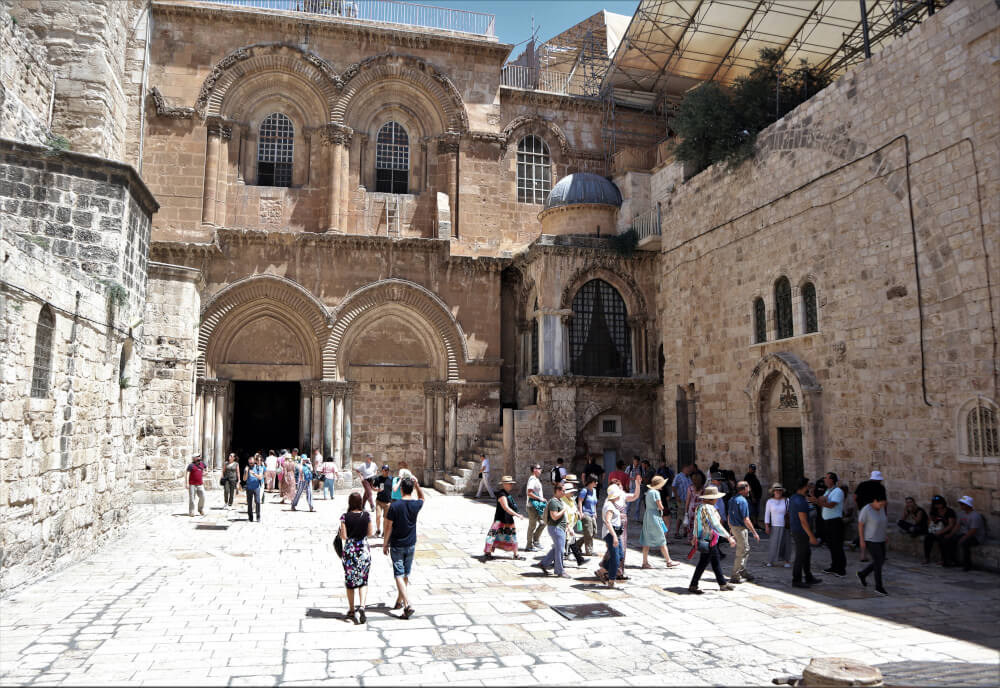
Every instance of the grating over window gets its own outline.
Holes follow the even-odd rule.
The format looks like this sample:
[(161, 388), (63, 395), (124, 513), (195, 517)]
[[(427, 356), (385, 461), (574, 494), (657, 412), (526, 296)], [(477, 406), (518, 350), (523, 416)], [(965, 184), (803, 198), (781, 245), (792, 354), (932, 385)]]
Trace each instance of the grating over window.
[(595, 279), (584, 284), (574, 297), (572, 305), (573, 316), (570, 327), (571, 373), (578, 375), (618, 377), (627, 377), (631, 375), (631, 345), (625, 303), (615, 288), (603, 280)]
[(257, 160), (258, 167), (257, 182), (259, 186), (290, 187), (292, 182), (292, 173), (294, 132), (292, 123), (288, 117), (280, 113), (273, 113), (265, 118), (260, 126)]
[(613, 419), (606, 419), (602, 421), (602, 432), (606, 434), (610, 434), (617, 433), (617, 421)]
[(55, 323), (54, 315), (50, 307), (46, 305), (40, 311), (36, 328), (34, 359), (31, 389), (31, 396), (35, 398), (47, 398), (49, 393), (52, 365), (52, 345)]
[(761, 343), (766, 341), (766, 313), (764, 301), (761, 297), (754, 300), (754, 323), (755, 343)]
[(985, 406), (978, 406), (969, 413), (967, 420), (968, 444), (969, 455), (979, 457), (993, 457), (1000, 456), (1000, 442), (998, 442), (998, 430), (996, 413), (993, 408)]
[(376, 143), (376, 191), (385, 193), (402, 194), (408, 193), (409, 147), (408, 142), (408, 136), (404, 128), (394, 121), (389, 121), (379, 130)]
[(518, 201), (522, 203), (530, 203), (539, 204), (543, 203), (551, 189), (551, 167), (548, 147), (541, 138), (531, 135), (523, 138), (519, 143), (517, 155), (517, 179)]
[(532, 320), (531, 335), (532, 340), (531, 359), (531, 375), (537, 375), (539, 371), (539, 332), (538, 321), (535, 313), (538, 309), (538, 302), (536, 297), (534, 304), (534, 308), (531, 316)]
[(818, 317), (816, 293), (815, 286), (811, 283), (806, 283), (802, 288), (801, 292), (803, 301), (804, 321), (804, 332), (809, 333), (818, 331)]
[(777, 335), (778, 339), (788, 338), (793, 336), (793, 324), (792, 311), (791, 288), (788, 278), (783, 276), (775, 282), (775, 300)]

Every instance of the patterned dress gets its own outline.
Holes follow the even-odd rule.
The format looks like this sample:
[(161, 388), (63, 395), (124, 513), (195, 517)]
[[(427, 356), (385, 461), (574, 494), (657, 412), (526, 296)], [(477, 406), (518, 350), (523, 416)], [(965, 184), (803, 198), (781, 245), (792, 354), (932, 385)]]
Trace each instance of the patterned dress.
[(286, 460), (284, 467), (284, 472), (281, 481), (281, 496), (282, 500), (293, 500), (296, 490), (295, 465), (294, 461)]
[(509, 508), (514, 512), (518, 512), (518, 508), (514, 499), (506, 490), (502, 489), (497, 493), (497, 504), (493, 523), (487, 534), (483, 553), (491, 554), (495, 548), (515, 552), (516, 554), (518, 548), (517, 539), (517, 533), (513, 515), (506, 512), (500, 504), (500, 499), (506, 497)]
[(345, 573), (345, 585), (348, 589), (352, 589), (367, 586), (371, 562), (371, 556), (367, 539), (370, 513), (362, 512), (349, 512), (342, 515), (340, 520), (345, 526), (347, 538), (343, 543), (343, 556), (342, 561)]

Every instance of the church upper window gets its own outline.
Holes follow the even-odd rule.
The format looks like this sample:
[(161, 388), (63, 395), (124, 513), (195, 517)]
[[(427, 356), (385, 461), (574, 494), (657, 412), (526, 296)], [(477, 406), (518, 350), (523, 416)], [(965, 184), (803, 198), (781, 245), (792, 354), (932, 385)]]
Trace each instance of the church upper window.
[(569, 334), (570, 341), (571, 371), (576, 375), (630, 377), (632, 367), (630, 334), (624, 300), (613, 286), (601, 279), (594, 279), (583, 285), (576, 294), (572, 303), (573, 316)]
[(812, 282), (807, 282), (802, 286), (801, 293), (803, 306), (804, 322), (804, 333), (818, 332), (818, 316), (816, 290)]
[(780, 339), (792, 337), (794, 332), (792, 314), (792, 305), (791, 288), (790, 283), (787, 277), (782, 276), (774, 283), (775, 299), (777, 338)]
[(405, 129), (393, 120), (380, 127), (376, 142), (376, 191), (385, 193), (402, 194), (408, 193), (409, 151), (408, 135)]
[(44, 398), (48, 397), (51, 379), (52, 363), (52, 346), (55, 324), (54, 316), (50, 307), (46, 305), (40, 311), (36, 327), (34, 361), (32, 373), (31, 396), (35, 398)]
[(540, 137), (530, 135), (522, 138), (518, 146), (517, 159), (517, 182), (518, 202), (540, 204), (544, 202), (551, 189), (551, 165), (548, 147)]
[(753, 306), (754, 310), (753, 316), (754, 322), (755, 343), (761, 343), (765, 342), (767, 338), (766, 329), (766, 312), (764, 300), (758, 297), (754, 302)]
[(292, 183), (292, 173), (294, 134), (294, 128), (290, 119), (282, 113), (273, 113), (265, 118), (260, 126), (257, 157), (257, 183), (261, 186), (290, 187)]

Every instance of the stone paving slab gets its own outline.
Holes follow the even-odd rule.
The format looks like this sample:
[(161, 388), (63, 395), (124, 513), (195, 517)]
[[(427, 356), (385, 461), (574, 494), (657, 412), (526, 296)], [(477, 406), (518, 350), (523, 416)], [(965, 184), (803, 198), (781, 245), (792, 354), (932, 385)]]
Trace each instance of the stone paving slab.
[[(357, 626), (343, 620), (346, 602), (341, 565), (331, 544), (347, 495), (316, 502), (316, 513), (293, 511), (266, 498), (263, 524), (246, 522), (243, 510), (212, 509), (206, 517), (189, 518), (183, 505), (138, 506), (128, 534), (88, 558), (0, 600), (0, 679), (4, 685), (361, 685), (609, 685), (768, 685), (774, 677), (798, 675), (812, 657), (838, 655), (881, 667), (888, 684), (994, 686), (1000, 677), (1000, 580), (993, 574), (927, 567), (892, 553), (886, 572), (887, 599), (861, 587), (853, 575), (858, 555), (849, 553), (852, 574), (844, 579), (828, 577), (814, 590), (791, 589), (789, 569), (762, 567), (762, 542), (749, 559), (758, 581), (721, 594), (709, 577), (702, 580), (703, 597), (686, 594), (692, 562), (668, 571), (656, 555), (653, 570), (639, 570), (640, 552), (628, 552), (630, 582), (610, 591), (595, 583), (595, 561), (566, 567), (571, 579), (548, 578), (533, 566), (540, 553), (512, 562), (504, 552), (485, 564), (479, 557), (494, 505), (431, 492), (420, 518), (420, 538), (412, 579), (412, 599), (418, 615), (404, 622), (388, 609), (395, 597), (390, 563), (374, 546), (367, 625)], [(567, 620), (549, 606), (608, 603), (621, 617)], [(822, 570), (829, 554), (818, 549), (812, 561)], [(674, 557), (681, 561), (688, 547), (671, 542)], [(225, 530), (197, 529), (196, 525), (229, 525)]]

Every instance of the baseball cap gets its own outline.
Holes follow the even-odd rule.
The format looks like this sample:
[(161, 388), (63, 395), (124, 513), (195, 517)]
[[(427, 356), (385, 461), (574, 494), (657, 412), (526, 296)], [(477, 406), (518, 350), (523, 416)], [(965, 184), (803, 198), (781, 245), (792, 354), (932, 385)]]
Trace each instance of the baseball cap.
[(974, 508), (974, 502), (971, 496), (966, 495), (961, 497), (958, 501), (961, 504), (963, 504), (971, 508)]
[(884, 479), (881, 471), (877, 470), (873, 470), (870, 475), (870, 480), (876, 480), (880, 481)]
[(941, 503), (945, 503), (945, 500), (943, 496), (939, 495), (934, 495), (931, 501), (933, 505), (934, 504)]
[(389, 465), (388, 464), (384, 464), (381, 468), (383, 469), (381, 470), (391, 470)]

